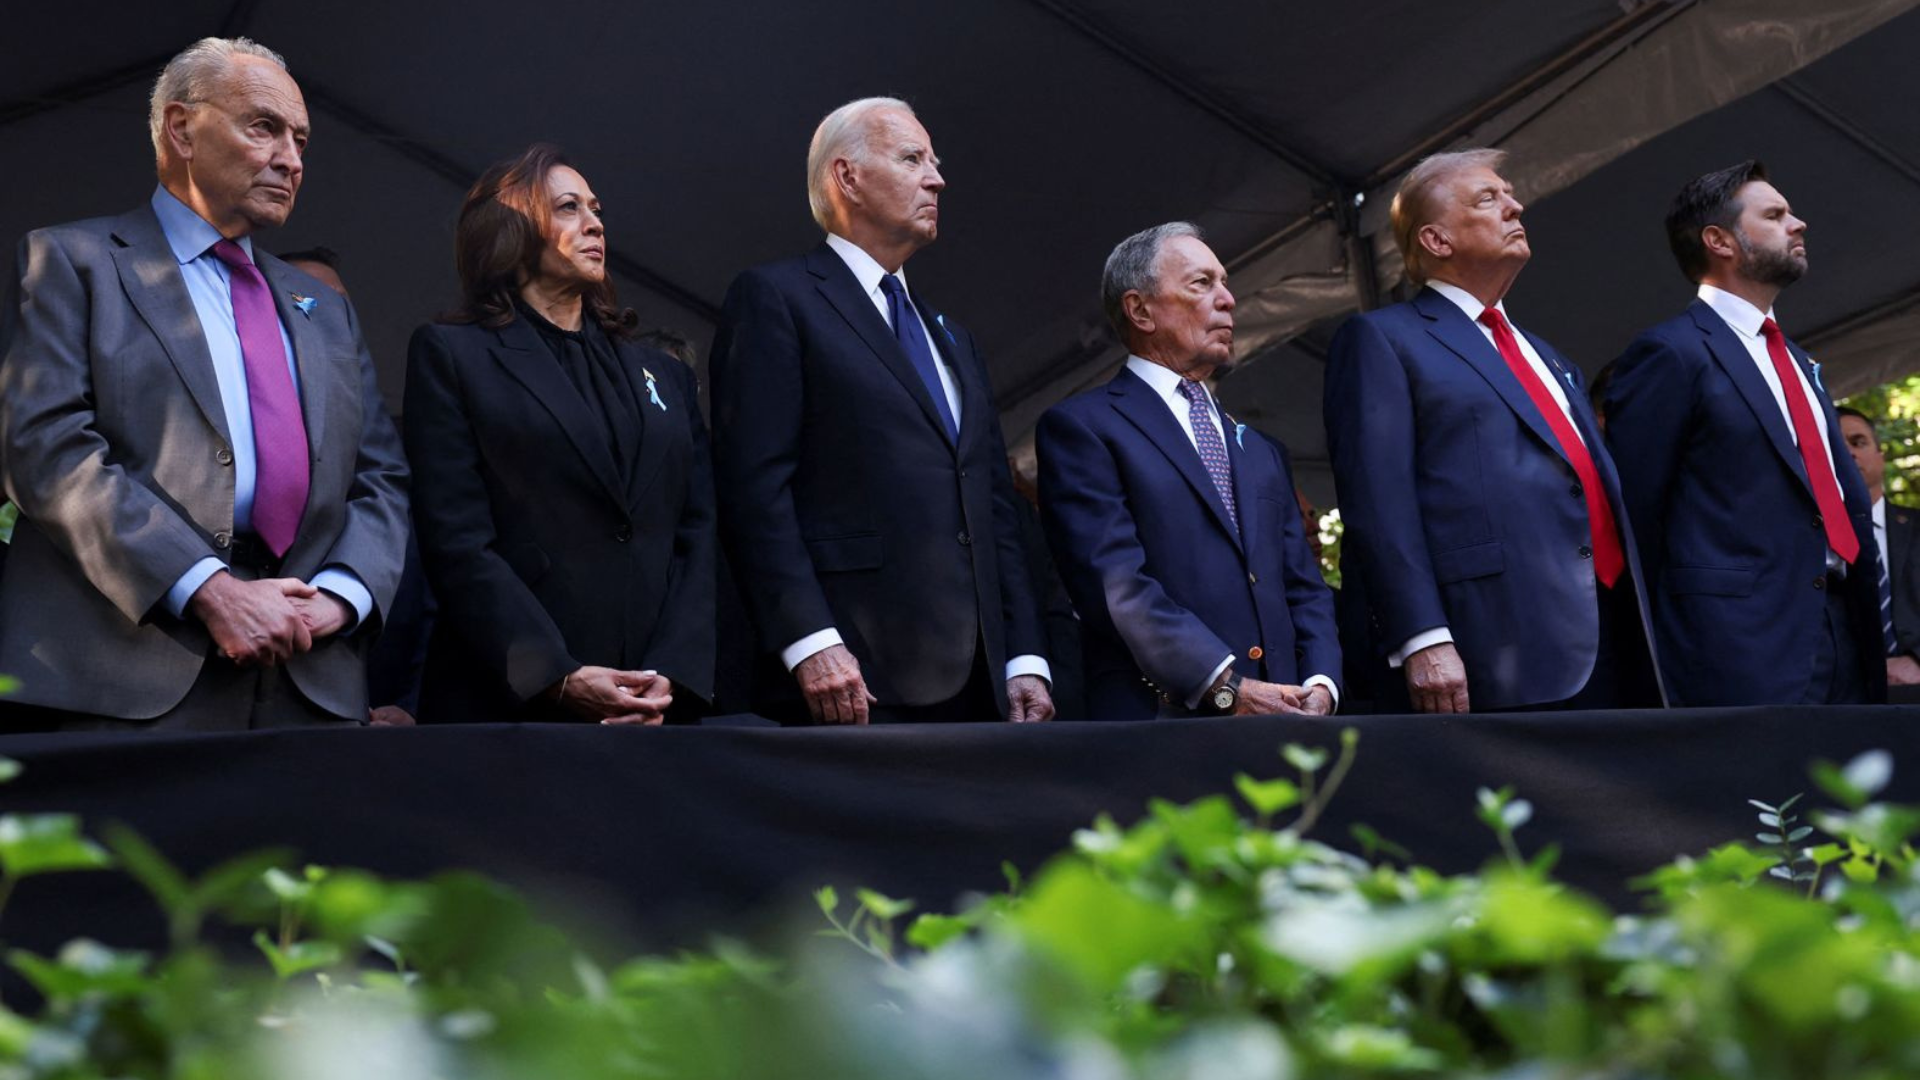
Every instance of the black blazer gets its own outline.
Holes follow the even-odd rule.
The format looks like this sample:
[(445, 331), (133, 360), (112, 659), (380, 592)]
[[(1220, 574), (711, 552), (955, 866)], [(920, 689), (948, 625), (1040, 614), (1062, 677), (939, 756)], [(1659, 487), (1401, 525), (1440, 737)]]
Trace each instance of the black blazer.
[[(765, 654), (775, 654), (813, 632), (834, 626), (860, 662), (868, 687), (884, 706), (934, 704), (961, 691), (980, 647), (996, 687), (1009, 656), (1044, 653), (1044, 632), (1025, 564), (1005, 448), (984, 365), (970, 335), (913, 295), (932, 336), (956, 375), (962, 404), (958, 445), (949, 440), (929, 394), (877, 309), (841, 258), (823, 243), (809, 254), (747, 270), (729, 289), (711, 359), (716, 476), (723, 541)], [(756, 696), (765, 709), (798, 699), (792, 678), (766, 679)]]
[(1920, 546), (1915, 546), (1916, 534), (1920, 532), (1920, 510), (1889, 502), (1885, 506), (1888, 551), (1882, 553), (1889, 570), (1895, 635), (1899, 651), (1905, 655), (1920, 657)]
[(427, 577), (439, 606), (420, 694), (423, 721), (571, 719), (537, 695), (580, 665), (657, 670), (673, 681), (678, 709), (687, 694), (710, 700), (714, 669), (715, 537), (709, 456), (694, 376), (684, 364), (658, 351), (616, 339), (614, 346), (645, 420), (638, 453), (623, 486), (610, 449), (596, 437), (587, 405), (531, 325), (519, 319), (503, 327), (431, 324), (417, 330), (410, 345), (403, 423), (407, 452), (416, 463), (414, 521)]

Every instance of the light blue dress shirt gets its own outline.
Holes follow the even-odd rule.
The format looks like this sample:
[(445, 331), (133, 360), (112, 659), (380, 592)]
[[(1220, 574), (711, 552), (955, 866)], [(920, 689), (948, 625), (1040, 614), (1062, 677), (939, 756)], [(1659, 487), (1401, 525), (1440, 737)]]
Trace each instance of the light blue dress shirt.
[[(173, 253), (202, 328), (221, 395), (230, 440), (235, 478), (234, 528), (238, 532), (250, 532), (257, 471), (254, 434), (244, 359), (232, 307), (228, 267), (209, 251), (222, 237), (219, 231), (161, 186), (150, 201)], [(372, 613), (372, 595), (357, 575), (343, 567), (326, 567), (314, 576), (309, 584), (335, 595), (355, 610), (355, 627)], [(170, 589), (164, 602), (174, 617), (182, 617), (192, 596), (209, 577), (227, 566), (211, 554), (193, 565)], [(296, 393), (300, 384), (292, 344), (284, 326), (280, 327), (281, 339)], [(235, 241), (252, 259), (253, 247), (250, 236)]]

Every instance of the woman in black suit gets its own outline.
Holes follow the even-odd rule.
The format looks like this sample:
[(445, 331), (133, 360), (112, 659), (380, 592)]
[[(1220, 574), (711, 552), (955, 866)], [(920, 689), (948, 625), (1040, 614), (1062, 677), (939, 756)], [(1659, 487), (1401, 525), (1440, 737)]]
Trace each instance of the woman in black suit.
[(631, 341), (636, 313), (618, 306), (606, 266), (607, 245), (597, 197), (556, 148), (541, 144), (488, 169), (468, 193), (456, 227), (455, 254), (464, 298), (460, 310), (416, 331), (410, 344), (403, 426), (414, 475), (413, 508), (424, 567), (439, 607), (420, 694), (423, 721), (566, 720), (651, 724), (711, 698), (714, 667), (715, 534), (709, 456), (694, 375), (682, 362)]

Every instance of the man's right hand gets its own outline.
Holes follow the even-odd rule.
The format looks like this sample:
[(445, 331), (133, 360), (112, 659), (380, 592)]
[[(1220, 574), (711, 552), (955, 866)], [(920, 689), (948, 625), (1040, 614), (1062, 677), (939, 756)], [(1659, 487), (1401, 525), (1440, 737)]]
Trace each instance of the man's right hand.
[(1413, 706), (1416, 711), (1428, 713), (1464, 713), (1469, 711), (1468, 687), (1464, 665), (1453, 643), (1443, 642), (1418, 651), (1405, 660), (1404, 672)]
[(801, 661), (793, 670), (815, 723), (848, 724), (868, 724), (870, 706), (878, 700), (869, 692), (856, 659), (842, 643), (821, 650)]
[(600, 723), (654, 725), (661, 724), (672, 701), (671, 682), (654, 671), (629, 671), (589, 665), (577, 669), (549, 689), (549, 697), (574, 714)]
[(1298, 711), (1302, 702), (1298, 687), (1279, 684), (1244, 677), (1239, 684), (1234, 715), (1275, 715)]
[(271, 666), (284, 663), (294, 655), (308, 651), (312, 644), (310, 632), (290, 598), (312, 598), (318, 591), (299, 579), (283, 578), (242, 581), (223, 570), (211, 575), (190, 598), (187, 610), (206, 626), (222, 655), (240, 666)]

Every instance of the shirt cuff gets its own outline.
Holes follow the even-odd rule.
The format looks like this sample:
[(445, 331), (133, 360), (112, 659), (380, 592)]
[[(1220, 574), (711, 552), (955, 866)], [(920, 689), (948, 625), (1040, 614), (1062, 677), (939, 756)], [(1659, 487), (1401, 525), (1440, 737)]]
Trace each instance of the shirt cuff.
[(1186, 700), (1184, 705), (1191, 710), (1197, 708), (1201, 698), (1212, 685), (1220, 678), (1222, 673), (1232, 664), (1234, 657), (1230, 652)]
[(1415, 635), (1388, 657), (1390, 668), (1397, 670), (1403, 666), (1407, 658), (1424, 649), (1443, 643), (1450, 643), (1454, 640), (1448, 627), (1442, 626)]
[(1316, 686), (1323, 686), (1327, 688), (1332, 700), (1332, 706), (1330, 713), (1337, 713), (1339, 708), (1340, 696), (1338, 687), (1330, 677), (1323, 674), (1316, 674), (1305, 681), (1302, 689), (1309, 690)]
[(332, 594), (346, 603), (354, 610), (356, 617), (354, 623), (340, 631), (340, 636), (350, 635), (370, 617), (373, 609), (373, 601), (370, 591), (354, 572), (343, 567), (327, 567), (318, 572), (308, 584)]
[(1024, 675), (1035, 675), (1046, 681), (1051, 689), (1052, 681), (1050, 666), (1047, 660), (1036, 654), (1024, 654), (1010, 659), (1005, 668), (1005, 680), (1010, 681), (1016, 677)]
[(800, 663), (815, 654), (827, 648), (844, 644), (843, 639), (835, 627), (829, 627), (805, 636), (782, 650), (781, 659), (789, 673)]
[(197, 562), (183, 574), (169, 590), (163, 600), (167, 610), (176, 618), (184, 618), (187, 605), (195, 593), (213, 574), (227, 569), (226, 564), (217, 558), (208, 555)]

